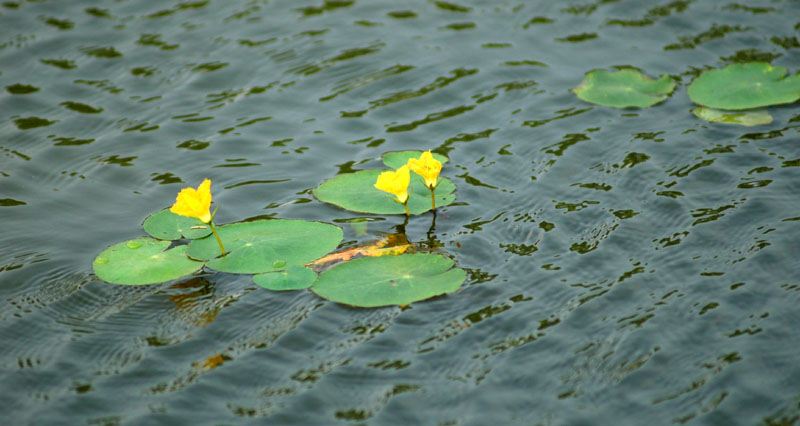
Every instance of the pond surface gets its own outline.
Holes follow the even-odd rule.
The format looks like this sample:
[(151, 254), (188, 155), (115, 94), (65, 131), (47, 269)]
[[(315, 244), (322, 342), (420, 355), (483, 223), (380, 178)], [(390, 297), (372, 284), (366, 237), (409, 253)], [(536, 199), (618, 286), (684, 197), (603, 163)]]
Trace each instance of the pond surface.
[[(4, 422), (11, 424), (252, 424), (642, 424), (794, 424), (800, 417), (800, 231), (800, 110), (796, 104), (770, 108), (773, 123), (753, 128), (708, 123), (695, 118), (685, 88), (703, 70), (756, 59), (800, 71), (800, 1), (341, 1), (49, 1), (4, 1), (0, 6), (0, 219), (0, 372)], [(210, 272), (172, 283), (134, 287), (105, 284), (92, 274), (92, 259), (109, 245), (146, 235), (140, 226), (147, 216), (171, 205), (181, 187), (197, 186), (204, 177), (212, 179), (219, 224), (262, 218), (317, 220), (343, 227), (343, 250), (404, 230), (409, 240), (453, 258), (469, 277), (458, 292), (402, 308), (356, 309), (326, 301), (307, 291), (273, 292), (254, 286), (251, 276)], [(310, 190), (339, 173), (380, 167), (384, 151), (432, 149), (451, 158), (442, 173), (456, 184), (457, 203), (403, 223), (403, 217), (355, 214), (315, 200)], [(679, 86), (668, 100), (649, 109), (618, 110), (585, 103), (570, 92), (589, 70), (633, 66), (650, 76), (670, 75)]]

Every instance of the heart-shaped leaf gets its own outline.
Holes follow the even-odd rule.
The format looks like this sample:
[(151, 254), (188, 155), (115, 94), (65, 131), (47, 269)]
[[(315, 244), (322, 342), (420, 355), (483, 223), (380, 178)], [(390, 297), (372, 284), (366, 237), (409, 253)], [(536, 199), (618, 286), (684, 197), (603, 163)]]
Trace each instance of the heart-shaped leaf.
[(344, 236), (340, 227), (322, 223), (297, 220), (261, 220), (226, 225), (216, 228), (227, 252), (226, 256), (222, 257), (218, 243), (213, 236), (191, 241), (186, 252), (192, 259), (209, 260), (207, 266), (218, 271), (236, 273), (259, 273), (283, 270), (288, 266), (308, 263), (334, 250)]
[(288, 266), (285, 270), (254, 275), (253, 279), (256, 284), (266, 289), (277, 291), (294, 290), (304, 289), (310, 287), (317, 278), (317, 274), (313, 271), (303, 266)]
[(105, 250), (96, 257), (93, 263), (94, 272), (101, 279), (112, 284), (139, 285), (154, 284), (173, 280), (197, 272), (203, 267), (203, 263), (189, 259), (185, 253), (187, 246), (183, 245), (167, 250), (171, 243), (167, 241), (159, 241), (148, 237), (144, 237), (116, 244)]
[(651, 106), (663, 101), (671, 94), (675, 87), (675, 83), (666, 75), (661, 75), (657, 81), (643, 75), (639, 70), (625, 68), (617, 71), (595, 70), (587, 73), (582, 83), (572, 90), (579, 98), (587, 102), (609, 107), (622, 108), (636, 107), (643, 108)]
[(340, 303), (361, 307), (374, 307), (394, 305), (407, 305), (411, 303), (458, 290), (466, 278), (465, 270), (457, 268), (452, 269), (453, 261), (440, 255), (430, 254), (406, 254), (398, 256), (366, 257), (344, 262), (322, 273), (312, 287), (312, 291), (324, 298)]
[[(353, 173), (342, 174), (324, 182), (312, 192), (321, 201), (333, 204), (350, 211), (377, 214), (405, 214), (404, 206), (394, 201), (391, 195), (374, 187), (379, 174), (386, 170), (366, 170)], [(412, 174), (409, 190), (410, 194), (408, 202), (408, 207), (411, 214), (421, 214), (431, 209), (432, 205), (430, 191), (418, 175)], [(448, 179), (442, 177), (435, 191), (436, 207), (450, 205), (455, 199), (454, 191), (456, 186)]]
[(148, 217), (145, 221), (143, 225), (144, 230), (153, 237), (164, 240), (175, 240), (183, 238), (192, 239), (202, 238), (212, 233), (209, 226), (195, 218), (182, 216), (172, 213), (168, 208)]
[(693, 102), (707, 107), (728, 110), (741, 110), (794, 102), (800, 98), (800, 73), (786, 77), (787, 69), (779, 66), (774, 67), (764, 62), (751, 62), (753, 63), (733, 64), (721, 69), (710, 70), (705, 72), (692, 82), (688, 89), (688, 94)]

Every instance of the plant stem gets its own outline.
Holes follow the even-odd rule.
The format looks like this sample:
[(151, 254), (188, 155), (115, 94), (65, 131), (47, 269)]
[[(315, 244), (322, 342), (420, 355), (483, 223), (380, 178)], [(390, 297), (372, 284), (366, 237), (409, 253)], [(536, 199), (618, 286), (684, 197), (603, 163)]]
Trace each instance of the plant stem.
[(434, 211), (434, 213), (436, 208), (435, 201), (434, 188), (430, 188), (431, 193), (432, 207), (432, 211)]
[(407, 217), (411, 215), (410, 214), (409, 210), (407, 206), (407, 202), (405, 203), (403, 203)]
[(208, 224), (210, 228), (215, 236), (218, 243), (220, 247), (221, 251), (223, 257), (226, 256), (226, 252), (223, 245), (220, 237), (216, 230), (214, 224), (213, 226), (213, 222), (209, 222)]

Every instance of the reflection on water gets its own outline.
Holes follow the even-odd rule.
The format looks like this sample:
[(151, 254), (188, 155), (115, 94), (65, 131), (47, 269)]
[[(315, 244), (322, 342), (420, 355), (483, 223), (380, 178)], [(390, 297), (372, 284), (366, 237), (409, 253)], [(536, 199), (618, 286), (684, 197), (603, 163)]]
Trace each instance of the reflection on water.
[[(313, 0), (294, 3), (257, 1), (173, 1), (165, 3), (7, 1), (0, 4), (0, 133), (0, 216), (3, 220), (0, 259), (0, 361), (8, 422), (19, 424), (102, 424), (180, 422), (188, 416), (217, 424), (252, 418), (278, 424), (382, 423), (434, 424), (619, 424), (644, 415), (667, 423), (790, 424), (800, 415), (795, 342), (798, 338), (797, 205), (800, 115), (795, 104), (770, 108), (774, 123), (752, 128), (712, 124), (695, 119), (685, 88), (704, 70), (732, 63), (764, 61), (796, 71), (798, 2), (792, 1), (524, 2), (412, 2)], [(219, 184), (220, 222), (292, 217), (341, 225), (345, 240), (327, 262), (397, 251), (438, 251), (450, 255), (469, 277), (459, 292), (403, 308), (357, 309), (326, 302), (307, 291), (269, 292), (254, 285), (250, 277), (209, 272), (178, 282), (143, 287), (111, 286), (91, 277), (91, 259), (110, 244), (140, 236), (145, 217), (168, 206), (179, 187), (207, 176)], [(413, 217), (357, 215), (314, 200), (310, 190), (332, 175), (379, 167), (382, 152), (431, 149), (450, 158), (442, 174), (457, 184), (457, 202), (432, 214)], [(669, 74), (679, 86), (666, 102), (645, 110), (617, 110), (583, 103), (570, 92), (589, 70), (631, 66), (651, 75)]]

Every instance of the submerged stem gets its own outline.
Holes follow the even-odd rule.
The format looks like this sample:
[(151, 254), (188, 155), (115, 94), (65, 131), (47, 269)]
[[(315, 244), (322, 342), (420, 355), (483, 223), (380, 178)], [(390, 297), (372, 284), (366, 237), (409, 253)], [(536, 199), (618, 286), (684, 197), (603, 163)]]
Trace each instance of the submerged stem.
[(214, 224), (213, 226), (213, 222), (209, 222), (208, 224), (214, 235), (220, 247), (221, 251), (223, 257), (226, 256), (226, 252), (222, 243), (221, 239), (216, 230)]

